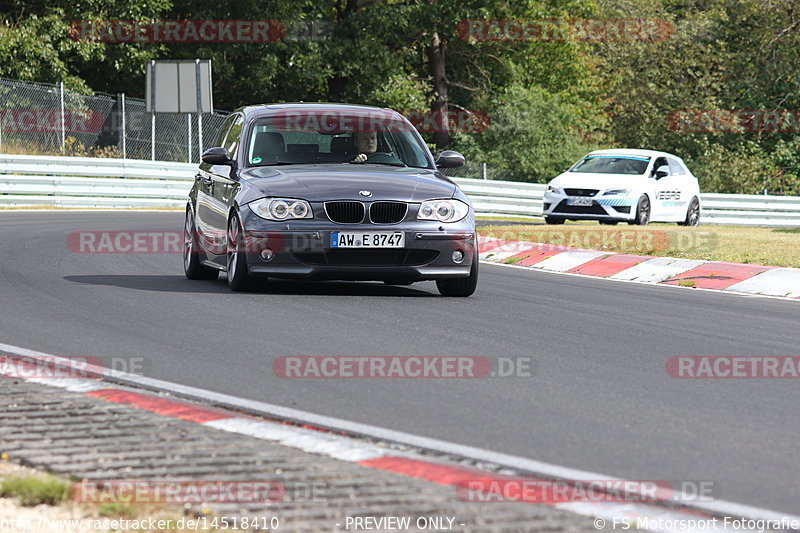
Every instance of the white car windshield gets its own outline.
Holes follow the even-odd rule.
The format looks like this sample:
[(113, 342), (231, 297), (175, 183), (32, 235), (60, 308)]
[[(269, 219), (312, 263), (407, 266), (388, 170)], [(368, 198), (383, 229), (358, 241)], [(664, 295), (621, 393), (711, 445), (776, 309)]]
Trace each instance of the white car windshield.
[(644, 174), (651, 158), (643, 156), (620, 156), (598, 155), (591, 155), (586, 157), (575, 165), (569, 172), (588, 173), (616, 174), (639, 175)]

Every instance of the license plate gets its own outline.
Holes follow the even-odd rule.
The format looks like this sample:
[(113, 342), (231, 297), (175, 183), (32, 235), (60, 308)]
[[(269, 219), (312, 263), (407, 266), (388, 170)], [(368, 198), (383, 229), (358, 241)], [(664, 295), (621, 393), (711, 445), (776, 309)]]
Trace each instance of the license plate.
[(575, 198), (568, 198), (568, 205), (573, 206), (593, 206), (593, 199), (589, 197), (577, 197)]
[(330, 244), (332, 248), (403, 248), (405, 243), (405, 234), (402, 232), (331, 232)]

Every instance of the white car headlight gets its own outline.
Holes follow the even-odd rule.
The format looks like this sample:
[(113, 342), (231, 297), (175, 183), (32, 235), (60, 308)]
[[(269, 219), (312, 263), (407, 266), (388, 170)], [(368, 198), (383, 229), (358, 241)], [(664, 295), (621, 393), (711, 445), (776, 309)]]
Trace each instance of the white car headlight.
[(442, 222), (456, 222), (461, 220), (466, 217), (469, 211), (469, 206), (465, 203), (461, 201), (453, 199), (444, 199), (440, 200), (434, 200), (423, 202), (420, 206), (417, 218), (419, 220), (432, 220)]
[(548, 185), (546, 192), (550, 193), (559, 194), (564, 194), (561, 188)]
[(628, 194), (630, 190), (628, 189), (612, 189), (604, 192), (603, 195), (624, 196)]
[(259, 217), (269, 220), (278, 221), (294, 219), (309, 219), (314, 217), (309, 203), (304, 200), (285, 198), (263, 198), (255, 201), (248, 204), (251, 210)]

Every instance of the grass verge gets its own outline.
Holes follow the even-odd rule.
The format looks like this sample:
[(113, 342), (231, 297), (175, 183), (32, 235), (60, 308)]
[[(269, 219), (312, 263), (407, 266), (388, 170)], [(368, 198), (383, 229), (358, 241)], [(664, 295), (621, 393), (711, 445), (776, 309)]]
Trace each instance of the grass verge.
[[(89, 533), (100, 531), (123, 533), (140, 533), (151, 530), (147, 524), (152, 520), (158, 523), (158, 531), (164, 533), (185, 533), (189, 531), (217, 531), (213, 521), (215, 516), (207, 509), (194, 506), (188, 514), (180, 504), (112, 502), (84, 503), (79, 501), (75, 486), (71, 481), (40, 471), (11, 463), (6, 454), (0, 454), (0, 516), (13, 517), (22, 523), (48, 521), (57, 526), (59, 531), (73, 531), (77, 533)], [(198, 516), (205, 516), (205, 520), (197, 520)], [(194, 526), (189, 523), (194, 519)]]
[(33, 506), (42, 504), (49, 505), (58, 505), (65, 501), (69, 495), (70, 483), (52, 475), (40, 473), (13, 476), (5, 479), (0, 484), (0, 497), (13, 498), (22, 506)]

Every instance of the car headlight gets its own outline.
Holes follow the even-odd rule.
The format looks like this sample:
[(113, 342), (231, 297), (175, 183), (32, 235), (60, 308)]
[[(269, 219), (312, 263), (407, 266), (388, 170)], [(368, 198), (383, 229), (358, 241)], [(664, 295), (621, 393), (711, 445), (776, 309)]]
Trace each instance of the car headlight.
[(453, 199), (444, 199), (440, 200), (434, 200), (423, 202), (420, 206), (417, 218), (419, 220), (433, 220), (441, 222), (456, 222), (461, 220), (466, 217), (469, 211), (469, 206), (465, 203), (461, 201)]
[(309, 219), (314, 217), (309, 203), (304, 200), (285, 198), (263, 198), (252, 202), (248, 204), (251, 210), (258, 216), (268, 220), (279, 221), (293, 219)]
[(603, 193), (604, 197), (606, 195), (623, 196), (627, 195), (629, 193), (629, 189), (611, 189), (613, 190), (608, 190)]
[(563, 193), (562, 189), (558, 187), (554, 187), (550, 185), (547, 186), (547, 190), (546, 192), (550, 193), (559, 194), (563, 194)]

